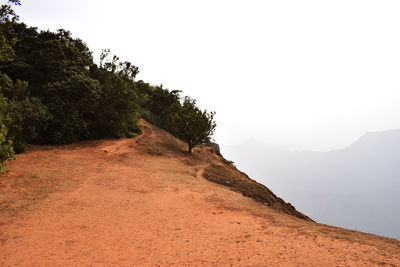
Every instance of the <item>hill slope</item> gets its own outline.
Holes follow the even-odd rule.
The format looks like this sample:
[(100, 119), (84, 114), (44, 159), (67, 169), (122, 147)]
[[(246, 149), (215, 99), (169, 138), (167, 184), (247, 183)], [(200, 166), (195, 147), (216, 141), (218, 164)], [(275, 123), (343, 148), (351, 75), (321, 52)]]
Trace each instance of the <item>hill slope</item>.
[(237, 163), (240, 168), (244, 170), (255, 179), (267, 185), (276, 193), (285, 199), (296, 204), (297, 208), (319, 222), (396, 238), (400, 240), (400, 210), (398, 206), (400, 199), (400, 130), (391, 130), (389, 131), (368, 133), (347, 148), (326, 153), (301, 151), (288, 151), (264, 144), (255, 142), (229, 147), (223, 147), (222, 152)]
[(12, 172), (0, 177), (0, 265), (38, 266), (89, 265), (123, 265), (147, 266), (164, 265), (187, 266), (296, 266), (379, 265), (400, 266), (400, 241), (318, 224), (311, 221), (278, 198), (266, 188), (249, 179), (207, 147), (197, 148), (192, 156), (184, 152), (185, 146), (181, 141), (143, 121), (144, 134), (134, 139), (92, 141), (57, 147), (32, 147), (30, 152), (20, 155), (17, 161), (10, 163)]

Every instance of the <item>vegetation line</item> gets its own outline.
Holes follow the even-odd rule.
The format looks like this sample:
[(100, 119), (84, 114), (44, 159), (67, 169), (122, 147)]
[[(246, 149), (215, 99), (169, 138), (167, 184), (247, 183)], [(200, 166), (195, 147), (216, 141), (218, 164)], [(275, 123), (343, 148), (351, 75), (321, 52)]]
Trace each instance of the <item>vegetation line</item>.
[(0, 165), (0, 171), (4, 172), (4, 162), (14, 158), (14, 154), (25, 151), (29, 144), (63, 144), (90, 139), (134, 137), (140, 133), (139, 118), (144, 118), (150, 122), (166, 130), (187, 143), (189, 152), (197, 145), (209, 141), (215, 129), (214, 112), (203, 111), (196, 105), (196, 101), (188, 97), (181, 97), (181, 91), (164, 89), (162, 85), (155, 86), (141, 80), (135, 81), (139, 68), (127, 61), (120, 61), (119, 57), (111, 54), (110, 49), (104, 49), (101, 54), (99, 66), (94, 63), (92, 53), (83, 41), (73, 37), (69, 31), (62, 29), (55, 32), (39, 30), (18, 22), (19, 18), (12, 9), (13, 5), (20, 5), (20, 0), (10, 0), (0, 7)]

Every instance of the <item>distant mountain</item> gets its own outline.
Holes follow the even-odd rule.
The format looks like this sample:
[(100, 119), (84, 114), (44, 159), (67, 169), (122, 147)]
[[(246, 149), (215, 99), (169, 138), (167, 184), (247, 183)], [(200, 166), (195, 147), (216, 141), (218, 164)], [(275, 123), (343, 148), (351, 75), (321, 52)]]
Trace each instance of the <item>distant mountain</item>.
[(400, 130), (392, 130), (388, 131), (367, 133), (347, 148), (324, 153), (320, 152), (298, 151), (290, 151), (253, 140), (244, 144), (233, 146), (222, 146), (222, 153), (225, 157), (234, 161), (237, 167), (267, 186), (273, 191), (288, 201), (299, 210), (319, 222), (396, 238), (400, 240), (400, 207)]

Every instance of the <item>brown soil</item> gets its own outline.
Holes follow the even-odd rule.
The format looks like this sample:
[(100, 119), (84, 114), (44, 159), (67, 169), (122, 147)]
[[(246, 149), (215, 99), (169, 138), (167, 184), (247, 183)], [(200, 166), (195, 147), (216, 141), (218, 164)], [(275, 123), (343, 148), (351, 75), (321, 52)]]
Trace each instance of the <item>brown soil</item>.
[(10, 173), (0, 176), (0, 266), (226, 266), (400, 266), (400, 241), (315, 223), (278, 198), (265, 187), (252, 181), (206, 146), (195, 149), (193, 155), (187, 154), (185, 144), (161, 130), (143, 121), (144, 134), (134, 139), (91, 141), (56, 147), (33, 146), (29, 152), (19, 155), (17, 160), (9, 164)]

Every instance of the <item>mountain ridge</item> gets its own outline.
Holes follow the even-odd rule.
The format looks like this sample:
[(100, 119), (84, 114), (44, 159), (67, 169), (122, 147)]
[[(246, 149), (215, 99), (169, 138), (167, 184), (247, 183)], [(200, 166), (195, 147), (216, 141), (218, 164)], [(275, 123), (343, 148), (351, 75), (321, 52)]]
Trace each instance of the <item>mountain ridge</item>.
[(296, 151), (286, 151), (282, 149), (273, 149), (269, 146), (255, 145), (248, 148), (244, 146), (228, 147), (222, 146), (222, 153), (233, 159), (237, 164), (239, 168), (247, 172), (258, 181), (269, 186), (273, 190), (291, 202), (296, 203), (298, 208), (318, 221), (343, 227), (357, 229), (393, 237), (400, 238), (400, 233), (396, 228), (396, 221), (400, 219), (400, 212), (396, 212), (396, 203), (400, 200), (395, 188), (400, 188), (400, 168), (398, 161), (400, 154), (400, 130), (394, 130), (367, 133), (345, 148), (326, 152)]
[(211, 179), (219, 179), (215, 172), (221, 172), (223, 183), (227, 177), (232, 184), (247, 180), (228, 162), (224, 162), (209, 146), (198, 147), (189, 155), (184, 142), (145, 122), (142, 135), (131, 139), (86, 141), (63, 146), (32, 146), (29, 152), (20, 154), (17, 160), (9, 163), (13, 170), (0, 179), (0, 264), (7, 266), (18, 266), (125, 265), (148, 266), (163, 265), (186, 266), (266, 266), (295, 266), (382, 265), (395, 266), (400, 264), (400, 242), (392, 239), (320, 224), (299, 218), (273, 208), (244, 194), (235, 187), (213, 183), (203, 177), (207, 167)]

